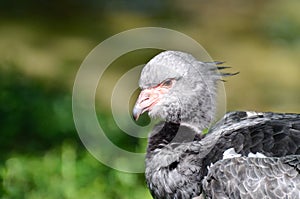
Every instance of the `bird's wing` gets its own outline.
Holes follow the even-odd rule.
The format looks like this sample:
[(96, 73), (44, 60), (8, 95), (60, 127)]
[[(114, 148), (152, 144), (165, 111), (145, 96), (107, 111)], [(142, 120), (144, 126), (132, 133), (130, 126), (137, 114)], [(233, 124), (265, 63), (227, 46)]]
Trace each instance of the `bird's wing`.
[(200, 147), (198, 142), (193, 143), (174, 143), (167, 145), (163, 148), (159, 150), (154, 151), (155, 155), (153, 156), (149, 156), (146, 159), (146, 171), (145, 173), (147, 181), (147, 184), (154, 198), (163, 198), (167, 199), (182, 198), (189, 198), (196, 197), (200, 193), (202, 188), (201, 183), (202, 170), (201, 163), (202, 159), (199, 159), (199, 149)]
[(282, 157), (287, 155), (300, 154), (300, 114), (290, 114), (268, 113), (242, 112), (230, 112), (222, 120), (215, 125), (201, 142), (210, 144), (206, 160), (206, 164), (209, 165), (221, 159), (224, 151), (230, 148), (234, 148), (236, 152), (242, 155), (247, 156), (250, 152), (255, 153), (259, 152), (269, 157)]
[[(228, 114), (210, 130), (206, 137), (201, 140), (202, 143), (211, 143), (206, 145), (208, 146), (207, 154), (204, 160), (204, 165), (208, 166), (213, 164), (205, 173), (206, 177), (203, 181), (203, 189), (209, 198), (300, 198), (300, 114), (294, 114), (265, 113), (245, 112), (233, 112)], [(223, 159), (223, 152), (232, 147), (242, 157), (236, 157), (228, 159)], [(251, 153), (261, 153), (266, 157), (247, 157)]]
[(212, 166), (210, 168), (208, 174), (203, 181), (203, 190), (206, 198), (217, 199), (233, 198), (254, 199), (273, 198), (271, 199), (292, 198), (300, 198), (300, 156), (291, 155), (286, 157), (274, 158), (237, 157), (229, 159), (224, 159), (217, 162)]

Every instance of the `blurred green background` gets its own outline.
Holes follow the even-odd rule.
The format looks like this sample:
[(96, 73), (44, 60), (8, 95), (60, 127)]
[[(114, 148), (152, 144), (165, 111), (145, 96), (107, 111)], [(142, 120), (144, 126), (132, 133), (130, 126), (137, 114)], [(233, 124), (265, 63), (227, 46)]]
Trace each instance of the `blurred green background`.
[[(113, 35), (125, 30), (138, 27), (151, 26), (170, 28), (191, 36), (204, 46), (214, 60), (220, 60), (233, 67), (232, 72), (239, 71), (240, 75), (229, 78), (225, 84), (227, 93), (227, 110), (245, 110), (291, 112), (300, 112), (300, 0), (283, 1), (279, 0), (268, 1), (200, 0), (164, 0), (143, 1), (131, 0), (99, 0), (51, 1), (43, 0), (13, 1), (0, 1), (0, 151), (0, 198), (32, 199), (45, 198), (116, 198), (126, 199), (151, 198), (146, 187), (143, 174), (130, 174), (116, 171), (102, 164), (92, 157), (82, 145), (76, 132), (72, 117), (71, 92), (76, 73), (85, 56), (100, 42)], [(144, 151), (145, 141), (126, 136), (114, 125), (109, 108), (109, 90), (105, 93), (97, 93), (98, 107), (101, 111), (101, 119), (111, 133), (110, 137), (117, 146), (133, 151)], [(111, 70), (105, 83), (109, 89), (119, 76), (131, 67), (148, 61), (157, 51), (146, 50), (123, 59), (116, 63), (117, 67)]]

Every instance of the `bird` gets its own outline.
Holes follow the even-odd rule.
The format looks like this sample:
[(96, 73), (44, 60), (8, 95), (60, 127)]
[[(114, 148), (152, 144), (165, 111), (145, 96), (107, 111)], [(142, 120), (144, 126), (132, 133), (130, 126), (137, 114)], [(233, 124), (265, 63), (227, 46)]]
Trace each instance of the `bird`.
[(142, 113), (147, 112), (150, 118), (159, 118), (160, 122), (156, 124), (149, 134), (145, 160), (145, 174), (146, 182), (151, 194), (154, 199), (196, 199), (200, 198), (219, 199), (231, 199), (244, 198), (248, 199), (267, 198), (300, 198), (300, 114), (294, 113), (284, 113), (241, 111), (228, 112), (219, 121), (214, 122), (216, 111), (217, 84), (225, 77), (238, 74), (234, 73), (219, 72), (228, 68), (221, 62), (200, 62), (192, 55), (185, 52), (168, 50), (162, 52), (155, 56), (145, 65), (140, 74), (139, 85), (141, 90), (133, 108), (133, 117), (136, 121)]

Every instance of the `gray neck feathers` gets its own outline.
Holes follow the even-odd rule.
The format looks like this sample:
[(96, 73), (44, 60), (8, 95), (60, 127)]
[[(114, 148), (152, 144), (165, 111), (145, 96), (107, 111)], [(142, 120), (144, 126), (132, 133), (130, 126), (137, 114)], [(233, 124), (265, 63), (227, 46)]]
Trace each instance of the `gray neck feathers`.
[(183, 109), (181, 112), (181, 122), (190, 126), (198, 128), (199, 132), (208, 127), (215, 118), (216, 108), (217, 82), (220, 78), (217, 72), (215, 65), (210, 63), (205, 63), (194, 60), (191, 70), (187, 78), (190, 82), (191, 88), (190, 92), (186, 91), (188, 95), (184, 95), (185, 100), (183, 105)]

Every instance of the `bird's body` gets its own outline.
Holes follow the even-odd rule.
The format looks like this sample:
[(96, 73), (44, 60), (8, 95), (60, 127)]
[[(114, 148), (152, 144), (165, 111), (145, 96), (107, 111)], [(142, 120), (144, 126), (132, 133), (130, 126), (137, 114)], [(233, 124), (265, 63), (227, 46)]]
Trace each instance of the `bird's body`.
[[(158, 135), (168, 134), (175, 135), (179, 127), (174, 125), (167, 124), (171, 129), (164, 129), (151, 135), (146, 158), (146, 179), (154, 198), (192, 198), (200, 195), (203, 191), (208, 198), (257, 198), (262, 194), (269, 198), (285, 198), (284, 195), (288, 198), (300, 198), (300, 157), (290, 156), (295, 154), (300, 155), (300, 115), (292, 114), (256, 113), (248, 117), (247, 112), (233, 112), (228, 114), (203, 137), (196, 137), (193, 141), (185, 142), (172, 142), (171, 137), (167, 139), (161, 137), (165, 142), (155, 146), (158, 142), (151, 139), (157, 139)], [(223, 153), (229, 148), (234, 148), (236, 152), (243, 156), (223, 159)], [(267, 157), (248, 157), (248, 153), (256, 153), (258, 152), (263, 154)], [(291, 165), (283, 162), (290, 160), (296, 165)], [(288, 189), (284, 186), (292, 186)], [(187, 128), (183, 130), (187, 133)], [(170, 133), (174, 130), (174, 134)], [(259, 187), (263, 187), (262, 191)]]
[[(170, 51), (166, 51), (153, 58), (145, 67), (141, 75), (140, 86), (143, 90), (137, 102), (134, 112), (136, 119), (143, 111), (149, 111), (149, 116), (162, 118), (164, 121), (156, 126), (150, 134), (149, 139), (146, 158), (146, 181), (152, 195), (156, 199), (180, 199), (202, 197), (213, 198), (300, 198), (300, 115), (296, 114), (263, 113), (245, 112), (244, 111), (227, 113), (221, 120), (210, 128), (207, 134), (203, 135), (202, 131), (209, 126), (213, 119), (215, 110), (216, 83), (222, 74), (217, 74), (213, 65), (196, 61), (193, 57), (185, 53)], [(224, 153), (231, 149), (238, 154), (223, 159)], [(170, 71), (160, 73), (162, 67)], [(153, 93), (157, 94), (152, 97)], [(256, 156), (252, 154), (260, 154)]]

